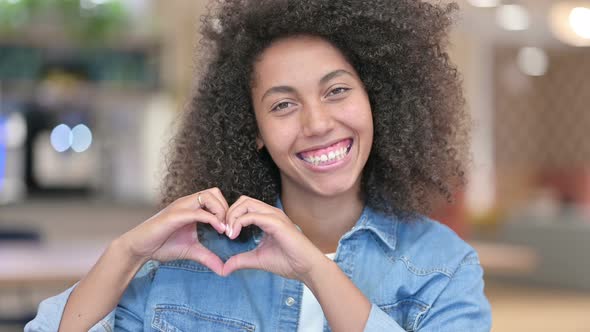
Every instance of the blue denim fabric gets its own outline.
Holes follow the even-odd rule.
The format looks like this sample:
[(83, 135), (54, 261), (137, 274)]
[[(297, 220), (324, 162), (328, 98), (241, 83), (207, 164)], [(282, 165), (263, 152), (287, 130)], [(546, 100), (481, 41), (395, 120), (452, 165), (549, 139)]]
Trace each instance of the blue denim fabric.
[[(483, 272), (476, 252), (447, 227), (424, 217), (409, 223), (404, 223), (365, 208), (355, 226), (340, 239), (334, 261), (373, 304), (364, 331), (489, 331), (491, 327), (491, 308), (484, 294)], [(185, 260), (160, 263), (153, 261), (146, 263), (131, 282), (116, 308), (89, 331), (297, 331), (303, 287), (303, 283), (258, 270), (240, 270), (223, 279), (199, 263)], [(36, 318), (25, 326), (25, 331), (57, 331), (64, 307), (74, 286), (64, 292), (41, 302)], [(230, 240), (214, 231), (201, 232), (201, 241), (225, 261), (232, 255), (255, 248), (261, 237), (256, 237), (245, 243)], [(325, 320), (324, 331), (331, 330)]]

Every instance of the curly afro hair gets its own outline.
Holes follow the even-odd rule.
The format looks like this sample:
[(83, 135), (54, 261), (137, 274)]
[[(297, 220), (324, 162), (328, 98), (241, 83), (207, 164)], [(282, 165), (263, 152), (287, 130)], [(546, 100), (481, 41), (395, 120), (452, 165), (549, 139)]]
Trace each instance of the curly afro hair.
[(276, 40), (299, 35), (308, 35), (322, 38), (337, 47), (355, 68), (364, 84), (371, 104), (374, 124), (374, 143), (362, 176), (362, 197), (371, 208), (389, 215), (405, 216), (429, 213), (433, 203), (443, 198), (450, 200), (455, 188), (464, 183), (464, 166), (468, 149), (468, 114), (465, 110), (459, 74), (445, 50), (456, 4), (437, 4), (415, 0), (376, 0), (368, 1), (346, 0), (217, 0), (202, 19), (200, 50), (201, 76), (191, 103), (181, 117), (181, 126), (175, 137), (167, 159), (167, 173), (163, 180), (161, 205), (166, 206), (177, 198), (211, 187), (219, 187), (230, 204), (241, 195), (247, 195), (274, 205), (280, 192), (279, 171), (266, 150), (257, 151), (255, 140), (258, 130), (251, 100), (253, 66), (260, 54)]

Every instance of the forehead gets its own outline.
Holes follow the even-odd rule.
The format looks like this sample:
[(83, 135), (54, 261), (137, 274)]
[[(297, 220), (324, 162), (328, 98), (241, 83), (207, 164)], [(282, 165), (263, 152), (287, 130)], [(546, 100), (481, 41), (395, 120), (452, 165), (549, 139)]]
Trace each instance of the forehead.
[(346, 59), (340, 50), (325, 40), (318, 37), (308, 36), (298, 36), (283, 39), (276, 41), (261, 53), (254, 65), (254, 88), (261, 88), (264, 86), (293, 83), (310, 84), (317, 81), (326, 74), (338, 69), (343, 69), (356, 74), (353, 67)]

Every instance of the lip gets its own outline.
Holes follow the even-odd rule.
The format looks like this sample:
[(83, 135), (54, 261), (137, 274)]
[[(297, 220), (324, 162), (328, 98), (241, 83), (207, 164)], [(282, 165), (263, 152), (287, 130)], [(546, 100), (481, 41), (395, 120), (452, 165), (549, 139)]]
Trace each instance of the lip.
[[(346, 156), (342, 159), (330, 164), (326, 165), (314, 165), (305, 161), (298, 157), (296, 158), (303, 164), (305, 168), (314, 172), (329, 172), (334, 170), (340, 168), (344, 167), (351, 159), (355, 141), (351, 138), (352, 142), (349, 151)], [(323, 146), (326, 147), (334, 144), (343, 140), (338, 140), (333, 143), (328, 145)], [(320, 148), (315, 148), (318, 149)]]
[(311, 151), (321, 149), (326, 148), (335, 144), (339, 142), (347, 140), (351, 140), (352, 142), (351, 146), (353, 143), (354, 145), (354, 141), (352, 137), (346, 137), (348, 138), (337, 139), (325, 144), (321, 145), (314, 146), (309, 148), (308, 149), (297, 152), (297, 155)]

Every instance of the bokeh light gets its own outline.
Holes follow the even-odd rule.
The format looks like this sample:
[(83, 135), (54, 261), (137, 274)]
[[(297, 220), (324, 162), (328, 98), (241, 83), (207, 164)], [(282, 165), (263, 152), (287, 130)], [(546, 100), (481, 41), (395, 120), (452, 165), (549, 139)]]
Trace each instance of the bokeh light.
[(25, 119), (21, 113), (13, 112), (8, 115), (6, 119), (5, 128), (5, 143), (7, 148), (17, 148), (23, 146), (26, 137), (27, 131), (27, 127)]
[(536, 47), (524, 47), (519, 50), (517, 57), (517, 63), (520, 70), (524, 73), (530, 76), (541, 76), (545, 74), (547, 70), (548, 66), (548, 58), (544, 50)]
[(590, 39), (590, 8), (582, 7), (575, 7), (570, 13), (569, 18), (569, 22), (572, 29), (576, 34), (583, 38)]
[(528, 29), (530, 22), (529, 14), (525, 7), (520, 5), (512, 4), (510, 5), (503, 5), (499, 7), (496, 12), (496, 21), (499, 26), (506, 30), (515, 31)]
[(469, 4), (470, 4), (475, 7), (485, 8), (489, 8), (498, 6), (500, 2), (500, 0), (468, 0)]
[(71, 129), (65, 124), (60, 124), (53, 129), (50, 136), (51, 146), (58, 152), (63, 152), (67, 150), (72, 144), (73, 137)]
[(72, 144), (71, 146), (74, 151), (78, 152), (82, 152), (88, 149), (92, 142), (92, 134), (89, 128), (83, 124), (79, 124), (72, 129)]

